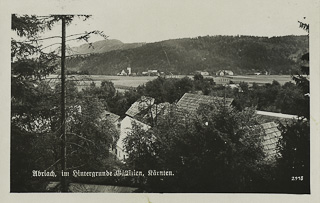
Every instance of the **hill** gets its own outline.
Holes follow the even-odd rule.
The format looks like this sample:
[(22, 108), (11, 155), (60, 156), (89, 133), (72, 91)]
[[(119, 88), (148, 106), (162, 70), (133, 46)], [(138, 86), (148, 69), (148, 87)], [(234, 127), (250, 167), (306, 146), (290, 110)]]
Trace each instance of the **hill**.
[(122, 50), (134, 48), (139, 47), (145, 44), (146, 43), (124, 43), (119, 40), (113, 39), (104, 40), (95, 42), (90, 45), (88, 44), (84, 44), (77, 47), (73, 47), (71, 48), (74, 53), (81, 54), (101, 53), (103, 53), (115, 50)]
[[(244, 74), (259, 71), (267, 71), (273, 74), (289, 74), (299, 67), (299, 59), (302, 54), (308, 52), (308, 48), (309, 40), (308, 36), (288, 36), (274, 37), (236, 36), (203, 36), (205, 37), (175, 39), (152, 43), (148, 43), (140, 46), (124, 49), (119, 49), (110, 50), (105, 53), (95, 53), (85, 56), (77, 56), (70, 58), (67, 62), (68, 70), (87, 71), (91, 74), (107, 74), (114, 75), (129, 66), (132, 68), (132, 72), (140, 73), (149, 69), (156, 69), (160, 71), (176, 73), (177, 74), (188, 74), (198, 70), (208, 71), (212, 74), (221, 69), (233, 70), (237, 74)], [(114, 47), (121, 46), (116, 41)], [(107, 50), (102, 47), (98, 50)]]

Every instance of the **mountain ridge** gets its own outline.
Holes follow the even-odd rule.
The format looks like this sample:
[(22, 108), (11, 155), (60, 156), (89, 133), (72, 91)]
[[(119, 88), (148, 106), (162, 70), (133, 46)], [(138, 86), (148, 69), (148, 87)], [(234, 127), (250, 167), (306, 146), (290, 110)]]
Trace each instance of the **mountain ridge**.
[(115, 50), (122, 50), (134, 48), (141, 46), (142, 46), (146, 43), (123, 43), (122, 41), (115, 39), (105, 39), (107, 40), (102, 40), (94, 42), (90, 44), (88, 43), (80, 45), (81, 46), (73, 47), (71, 48), (74, 53), (79, 54), (85, 54), (100, 53), (104, 53)]
[(92, 74), (101, 74), (114, 75), (130, 66), (133, 73), (140, 73), (147, 70), (154, 69), (165, 72), (171, 72), (177, 74), (189, 74), (197, 70), (210, 72), (212, 74), (219, 70), (224, 69), (231, 70), (238, 74), (244, 74), (256, 71), (266, 71), (272, 74), (288, 74), (299, 68), (299, 58), (305, 53), (309, 51), (309, 39), (307, 35), (295, 36), (269, 37), (245, 36), (201, 36), (194, 38), (171, 39), (158, 42), (146, 43), (138, 47), (113, 49), (107, 52), (91, 53), (86, 56), (78, 56), (70, 58), (67, 62), (69, 70), (86, 71)]

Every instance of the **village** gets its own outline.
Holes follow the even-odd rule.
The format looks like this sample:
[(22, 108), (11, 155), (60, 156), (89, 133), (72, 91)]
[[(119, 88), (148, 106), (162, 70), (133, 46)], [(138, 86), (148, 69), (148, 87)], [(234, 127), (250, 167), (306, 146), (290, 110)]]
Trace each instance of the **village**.
[[(135, 19), (133, 15), (128, 15), (132, 22), (121, 28), (120, 36), (111, 32), (116, 26), (107, 27), (108, 34), (96, 29), (75, 34), (71, 32), (73, 25), (89, 25), (86, 21), (91, 19), (91, 15), (54, 15), (40, 16), (12, 14), (11, 37), (10, 154), (10, 193), (30, 192), (119, 193), (240, 193), (311, 194), (310, 149), (310, 122), (313, 118), (310, 109), (309, 34), (309, 24), (298, 21), (303, 34), (290, 34), (263, 36), (257, 34), (243, 35), (236, 32), (226, 35), (216, 32), (217, 26), (212, 32), (186, 33), (164, 37), (166, 30), (156, 21), (176, 13), (164, 10), (164, 14), (153, 19), (152, 24), (158, 24), (152, 31), (135, 34), (141, 38), (135, 38), (134, 31), (148, 29), (143, 22), (147, 17)], [(169, 30), (176, 32), (188, 24), (175, 23), (182, 15), (178, 14), (165, 22), (172, 22)], [(52, 36), (39, 36), (51, 32), (57, 26), (59, 33)], [(213, 19), (202, 23), (203, 28), (210, 28)], [(153, 33), (162, 37), (146, 40)], [(195, 27), (207, 17), (196, 19)], [(120, 18), (118, 25), (128, 21)], [(95, 21), (100, 26), (105, 26), (103, 22)], [(153, 8), (149, 12), (158, 15)], [(125, 35), (134, 37), (125, 39)], [(107, 39), (111, 34), (114, 39)], [(212, 13), (210, 8), (207, 15)]]

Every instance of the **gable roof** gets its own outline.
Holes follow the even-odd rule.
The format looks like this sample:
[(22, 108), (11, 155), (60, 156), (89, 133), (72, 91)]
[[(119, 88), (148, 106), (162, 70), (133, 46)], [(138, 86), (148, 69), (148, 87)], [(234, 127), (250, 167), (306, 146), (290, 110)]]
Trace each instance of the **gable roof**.
[(272, 117), (287, 119), (298, 119), (298, 116), (296, 115), (285, 114), (281, 113), (269, 112), (265, 111), (261, 111), (257, 110), (256, 113), (259, 115), (267, 116)]
[(264, 131), (262, 143), (263, 149), (266, 155), (266, 160), (273, 160), (277, 154), (278, 156), (279, 154), (279, 153), (277, 149), (277, 144), (281, 135), (281, 133), (277, 127), (279, 126), (274, 122), (269, 122), (267, 123), (261, 124), (262, 127)]
[(132, 104), (130, 108), (129, 108), (125, 114), (133, 118), (134, 117), (143, 111), (147, 109), (152, 105), (154, 104), (154, 100), (156, 99), (150, 97), (142, 96), (141, 98)]
[(120, 116), (112, 113), (108, 111), (104, 111), (101, 115), (101, 116), (102, 119), (106, 119), (113, 123), (114, 123), (119, 120)]
[[(168, 110), (170, 106), (170, 103), (166, 102), (162, 103), (152, 105), (152, 106), (150, 110), (149, 116), (152, 116), (152, 118), (154, 118), (162, 114), (164, 114), (168, 113)], [(145, 118), (149, 115), (147, 114), (143, 117)], [(150, 114), (151, 112), (151, 115)]]
[(226, 106), (230, 106), (233, 100), (232, 98), (215, 97), (213, 96), (201, 95), (189, 93), (185, 93), (178, 102), (177, 104), (178, 108), (180, 108), (193, 112), (197, 111), (198, 107), (199, 109), (200, 104), (210, 104), (216, 102), (214, 101), (225, 102)]

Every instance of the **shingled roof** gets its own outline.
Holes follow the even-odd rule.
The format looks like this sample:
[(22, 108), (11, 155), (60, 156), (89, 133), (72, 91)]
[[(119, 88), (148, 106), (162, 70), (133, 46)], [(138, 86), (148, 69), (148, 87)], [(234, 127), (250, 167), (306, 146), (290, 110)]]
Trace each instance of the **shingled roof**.
[(104, 119), (108, 120), (113, 123), (114, 123), (119, 120), (120, 116), (112, 113), (108, 111), (104, 111), (101, 115), (101, 118)]
[(154, 103), (154, 98), (142, 96), (141, 98), (131, 105), (131, 107), (127, 110), (126, 115), (127, 115), (133, 118), (134, 117), (143, 111), (151, 107)]
[(262, 124), (261, 125), (262, 127), (265, 133), (264, 132), (262, 143), (264, 150), (265, 153), (267, 157), (265, 158), (268, 160), (274, 160), (275, 156), (280, 153), (277, 150), (277, 144), (281, 136), (281, 132), (279, 131), (277, 127), (278, 125), (274, 122), (270, 122)]
[(178, 102), (177, 104), (178, 108), (181, 108), (191, 112), (195, 112), (199, 108), (200, 104), (210, 104), (216, 102), (216, 101), (221, 102), (225, 102), (226, 106), (230, 106), (233, 100), (232, 98), (215, 97), (213, 96), (202, 95), (187, 93), (186, 92)]

